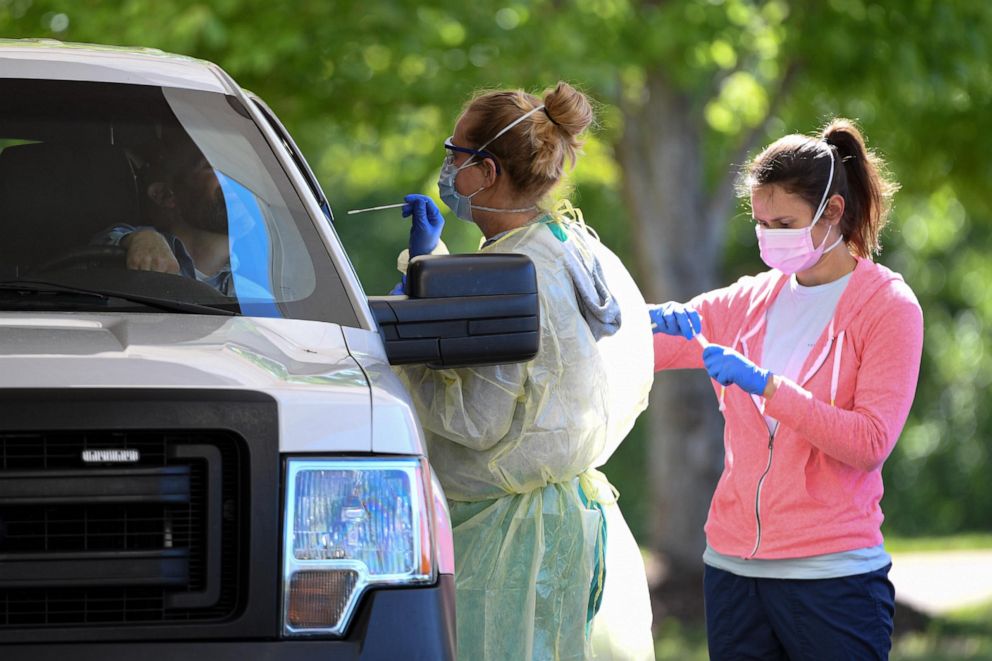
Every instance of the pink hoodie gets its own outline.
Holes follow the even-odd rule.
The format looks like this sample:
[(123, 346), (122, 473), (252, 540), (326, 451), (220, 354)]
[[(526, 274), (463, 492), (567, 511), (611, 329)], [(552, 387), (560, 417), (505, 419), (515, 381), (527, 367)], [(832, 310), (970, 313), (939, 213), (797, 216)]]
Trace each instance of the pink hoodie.
[[(781, 384), (768, 401), (751, 396), (733, 384), (725, 389), (713, 381), (725, 415), (725, 467), (715, 491), (705, 528), (709, 545), (721, 554), (769, 559), (795, 558), (869, 547), (882, 543), (880, 501), (883, 494), (881, 467), (901, 433), (914, 397), (922, 352), (923, 324), (921, 309), (911, 289), (897, 273), (860, 257), (831, 321), (806, 360), (799, 383), (780, 377)], [(760, 366), (767, 310), (788, 278), (776, 270), (745, 277), (729, 287), (701, 294), (688, 303), (702, 316), (702, 333), (712, 343), (732, 347)], [(655, 369), (703, 368), (700, 344), (675, 336), (655, 334)], [(772, 441), (761, 411), (781, 422)]]

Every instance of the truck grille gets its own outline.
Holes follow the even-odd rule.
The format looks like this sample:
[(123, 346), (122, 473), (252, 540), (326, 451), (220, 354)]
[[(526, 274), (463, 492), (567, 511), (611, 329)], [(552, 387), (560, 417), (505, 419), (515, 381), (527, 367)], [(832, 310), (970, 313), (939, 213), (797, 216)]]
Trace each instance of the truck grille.
[(247, 530), (240, 504), (247, 463), (243, 439), (229, 431), (114, 431), (0, 432), (0, 628), (186, 621), (219, 621), (232, 615), (240, 606), (239, 581), (245, 559), (239, 556)]

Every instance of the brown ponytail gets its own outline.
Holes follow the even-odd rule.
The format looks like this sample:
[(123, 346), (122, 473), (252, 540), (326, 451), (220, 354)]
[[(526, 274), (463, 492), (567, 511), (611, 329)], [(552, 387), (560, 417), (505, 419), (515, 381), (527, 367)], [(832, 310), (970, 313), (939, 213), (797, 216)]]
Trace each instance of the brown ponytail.
[(892, 197), (899, 187), (887, 175), (884, 162), (876, 155), (867, 149), (861, 132), (849, 119), (835, 118), (822, 131), (822, 139), (837, 151), (845, 174), (845, 189), (836, 191), (842, 194), (845, 200), (845, 211), (841, 221), (842, 234), (858, 255), (868, 257), (881, 252), (880, 233), (888, 221)]
[(840, 229), (845, 240), (858, 256), (869, 258), (881, 251), (879, 236), (888, 220), (892, 197), (899, 185), (889, 178), (883, 160), (867, 149), (861, 133), (851, 120), (836, 117), (822, 130), (820, 139), (796, 134), (784, 136), (767, 147), (742, 170), (738, 192), (745, 197), (755, 187), (768, 184), (778, 184), (787, 191), (800, 196), (815, 209), (819, 204), (830, 176), (830, 153), (826, 150), (833, 150), (833, 180), (829, 195), (838, 194), (845, 199), (845, 210), (840, 222)]
[(466, 128), (466, 136), (475, 148), (483, 145), (502, 129), (526, 113), (543, 104), (545, 109), (536, 112), (488, 145), (485, 150), (496, 156), (500, 164), (521, 196), (539, 198), (549, 191), (564, 175), (566, 160), (570, 167), (574, 165), (582, 144), (578, 137), (593, 121), (593, 110), (587, 97), (565, 82), (559, 82), (556, 87), (543, 93), (543, 101), (535, 96), (519, 90), (484, 93), (470, 101), (463, 113), (470, 118)]

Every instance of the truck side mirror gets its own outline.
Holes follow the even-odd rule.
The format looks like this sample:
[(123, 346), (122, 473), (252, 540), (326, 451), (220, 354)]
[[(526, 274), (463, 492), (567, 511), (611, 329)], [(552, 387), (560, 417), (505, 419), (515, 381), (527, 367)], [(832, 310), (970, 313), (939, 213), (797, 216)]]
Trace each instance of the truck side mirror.
[(507, 253), (418, 256), (409, 263), (407, 278), (408, 296), (369, 297), (370, 307), (379, 324), (389, 362), (394, 365), (426, 363), (431, 369), (522, 362), (532, 359), (538, 353), (540, 336), (540, 315), (535, 267), (526, 255)]

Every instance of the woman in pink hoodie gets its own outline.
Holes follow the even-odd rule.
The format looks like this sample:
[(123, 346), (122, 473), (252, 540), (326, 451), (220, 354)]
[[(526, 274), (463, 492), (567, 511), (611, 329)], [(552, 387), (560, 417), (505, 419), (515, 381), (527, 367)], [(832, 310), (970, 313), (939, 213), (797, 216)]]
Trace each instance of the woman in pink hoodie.
[(725, 419), (725, 462), (706, 520), (705, 587), (708, 642), (712, 659), (808, 659), (887, 658), (891, 643), (894, 590), (887, 577), (891, 562), (881, 535), (882, 466), (901, 432), (914, 397), (922, 349), (923, 323), (919, 303), (900, 275), (872, 261), (896, 185), (885, 178), (881, 161), (867, 150), (859, 130), (848, 120), (834, 119), (817, 138), (789, 134), (770, 145), (743, 169), (740, 192), (749, 195), (762, 259), (772, 269), (682, 303), (667, 303), (649, 310), (655, 326), (655, 369), (705, 368), (712, 378)]

